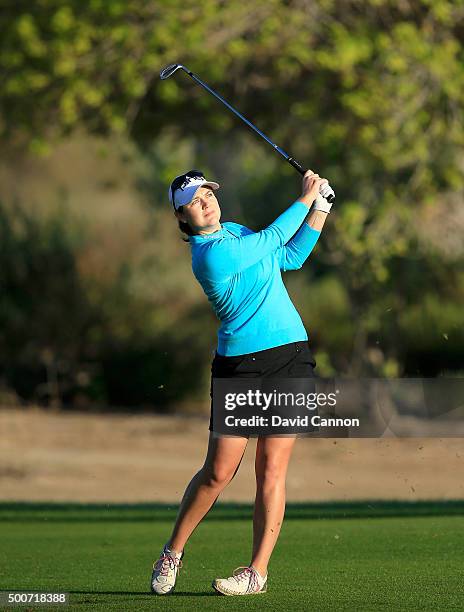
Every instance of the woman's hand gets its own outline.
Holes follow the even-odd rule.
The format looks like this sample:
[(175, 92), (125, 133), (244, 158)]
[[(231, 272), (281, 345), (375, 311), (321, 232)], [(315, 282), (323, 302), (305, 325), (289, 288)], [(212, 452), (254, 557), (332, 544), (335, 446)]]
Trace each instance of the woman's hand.
[(320, 177), (310, 169), (305, 174), (303, 178), (302, 195), (299, 199), (309, 207), (311, 206), (319, 193), (320, 189), (323, 185), (328, 184), (328, 180)]

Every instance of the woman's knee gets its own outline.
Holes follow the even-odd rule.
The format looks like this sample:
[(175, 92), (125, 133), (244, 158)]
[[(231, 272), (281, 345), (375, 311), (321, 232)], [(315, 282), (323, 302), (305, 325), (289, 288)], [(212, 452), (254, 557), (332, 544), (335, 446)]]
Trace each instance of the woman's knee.
[(286, 469), (276, 461), (271, 460), (263, 462), (259, 465), (256, 466), (256, 479), (258, 484), (262, 486), (275, 486), (280, 484), (285, 485)]
[(263, 437), (258, 439), (255, 462), (255, 469), (257, 484), (259, 486), (281, 486), (285, 487), (285, 483), (288, 466), (295, 440), (294, 438), (282, 438), (276, 439)]
[(206, 485), (215, 488), (222, 488), (228, 484), (233, 478), (236, 472), (236, 467), (227, 465), (215, 464), (215, 465), (203, 467), (203, 479)]

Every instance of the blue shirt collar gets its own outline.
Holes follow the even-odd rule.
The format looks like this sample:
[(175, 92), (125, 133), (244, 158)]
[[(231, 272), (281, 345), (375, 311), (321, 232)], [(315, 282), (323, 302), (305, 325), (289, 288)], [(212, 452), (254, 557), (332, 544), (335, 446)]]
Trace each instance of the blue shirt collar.
[(227, 229), (222, 223), (221, 225), (221, 229), (211, 233), (207, 234), (189, 236), (189, 241), (194, 244), (201, 243), (206, 241), (219, 239), (224, 237), (224, 234)]

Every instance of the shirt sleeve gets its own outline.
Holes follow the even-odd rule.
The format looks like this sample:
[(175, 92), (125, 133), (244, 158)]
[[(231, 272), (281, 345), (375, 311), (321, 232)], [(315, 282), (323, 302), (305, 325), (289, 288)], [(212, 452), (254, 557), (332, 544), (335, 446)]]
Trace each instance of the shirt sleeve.
[(231, 239), (220, 239), (210, 243), (205, 251), (202, 261), (202, 276), (213, 281), (225, 280), (231, 276), (238, 273), (255, 264), (268, 255), (285, 245), (293, 236), (308, 214), (308, 208), (304, 203), (296, 201), (287, 209), (268, 227), (258, 232)]
[(279, 248), (276, 252), (278, 259), (281, 271), (296, 270), (300, 268), (309, 256), (318, 240), (321, 232), (313, 229), (305, 222), (291, 240), (288, 241), (287, 244)]

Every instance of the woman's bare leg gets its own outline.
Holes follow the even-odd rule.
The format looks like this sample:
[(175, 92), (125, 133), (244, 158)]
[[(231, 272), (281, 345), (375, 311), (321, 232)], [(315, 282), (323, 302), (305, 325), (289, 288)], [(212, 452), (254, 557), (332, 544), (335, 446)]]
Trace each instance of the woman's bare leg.
[(256, 495), (253, 522), (253, 548), (251, 564), (262, 576), (266, 576), (268, 563), (280, 532), (285, 510), (285, 483), (288, 464), (296, 437), (260, 437), (257, 444), (255, 465), (256, 479)]
[(209, 441), (208, 450), (204, 465), (189, 483), (183, 496), (174, 528), (168, 543), (169, 548), (174, 551), (181, 552), (191, 534), (212, 506), (221, 492), (232, 479), (239, 468), (248, 440), (246, 437), (217, 437), (211, 431)]

